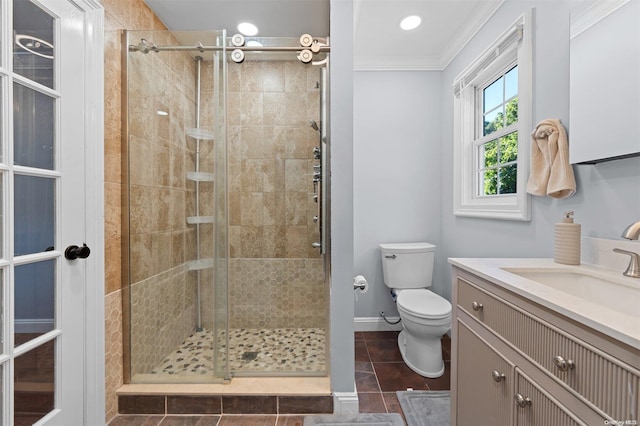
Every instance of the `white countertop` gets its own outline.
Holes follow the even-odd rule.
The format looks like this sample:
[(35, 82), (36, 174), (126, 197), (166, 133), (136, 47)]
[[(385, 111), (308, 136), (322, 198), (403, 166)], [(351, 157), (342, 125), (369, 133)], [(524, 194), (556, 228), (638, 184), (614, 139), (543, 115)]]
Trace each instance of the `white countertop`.
[(586, 325), (611, 337), (634, 347), (640, 350), (640, 302), (638, 306), (638, 316), (633, 316), (616, 311), (616, 301), (614, 291), (611, 292), (611, 300), (602, 300), (602, 303), (596, 303), (553, 288), (504, 270), (503, 268), (539, 270), (549, 271), (585, 273), (611, 281), (615, 283), (637, 289), (640, 301), (640, 279), (630, 278), (622, 276), (622, 271), (615, 271), (592, 265), (586, 264), (575, 266), (556, 264), (553, 259), (509, 258), (449, 258), (449, 263), (494, 283), (503, 288)]

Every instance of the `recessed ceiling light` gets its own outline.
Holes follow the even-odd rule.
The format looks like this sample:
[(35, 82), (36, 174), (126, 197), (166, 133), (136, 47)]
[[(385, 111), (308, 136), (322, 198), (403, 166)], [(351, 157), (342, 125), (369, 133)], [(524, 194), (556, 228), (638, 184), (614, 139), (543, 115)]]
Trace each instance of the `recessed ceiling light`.
[(253, 36), (257, 34), (258, 32), (258, 27), (253, 24), (247, 22), (243, 22), (239, 24), (237, 28), (239, 32), (246, 36)]
[(418, 27), (421, 23), (421, 19), (419, 16), (413, 15), (405, 18), (401, 21), (400, 26), (403, 30), (412, 30)]

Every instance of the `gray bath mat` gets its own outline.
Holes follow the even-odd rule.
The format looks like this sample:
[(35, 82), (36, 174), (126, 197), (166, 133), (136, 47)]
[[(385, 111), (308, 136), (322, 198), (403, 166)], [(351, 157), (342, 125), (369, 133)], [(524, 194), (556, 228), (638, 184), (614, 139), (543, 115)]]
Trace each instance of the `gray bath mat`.
[(408, 426), (450, 426), (450, 391), (398, 391), (397, 396), (404, 413)]
[(399, 414), (394, 413), (390, 414), (369, 414), (347, 415), (317, 415), (305, 416), (303, 426), (360, 426), (364, 425), (371, 426), (404, 426), (404, 422)]

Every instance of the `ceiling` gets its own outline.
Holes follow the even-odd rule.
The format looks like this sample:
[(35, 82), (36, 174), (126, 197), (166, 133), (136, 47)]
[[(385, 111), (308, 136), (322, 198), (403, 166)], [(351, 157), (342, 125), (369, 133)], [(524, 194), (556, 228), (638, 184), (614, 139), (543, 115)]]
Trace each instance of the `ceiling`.
[[(441, 70), (447, 65), (505, 0), (354, 0), (354, 69), (387, 70)], [(170, 30), (226, 29), (229, 35), (236, 33), (236, 25), (243, 21), (253, 22), (259, 29), (259, 37), (298, 37), (306, 32), (317, 37), (329, 36), (329, 0), (144, 0)], [(418, 15), (422, 17), (422, 25), (410, 32), (399, 29), (400, 20), (409, 15)]]

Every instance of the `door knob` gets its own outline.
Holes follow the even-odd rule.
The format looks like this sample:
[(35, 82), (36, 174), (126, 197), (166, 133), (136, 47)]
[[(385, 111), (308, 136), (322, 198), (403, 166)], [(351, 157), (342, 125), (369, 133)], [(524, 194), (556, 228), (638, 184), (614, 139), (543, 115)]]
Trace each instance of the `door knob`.
[(78, 258), (84, 259), (89, 257), (91, 251), (89, 247), (84, 243), (81, 247), (75, 245), (71, 245), (66, 248), (65, 253), (65, 258), (69, 260), (74, 260)]

